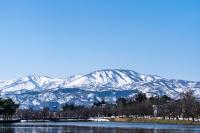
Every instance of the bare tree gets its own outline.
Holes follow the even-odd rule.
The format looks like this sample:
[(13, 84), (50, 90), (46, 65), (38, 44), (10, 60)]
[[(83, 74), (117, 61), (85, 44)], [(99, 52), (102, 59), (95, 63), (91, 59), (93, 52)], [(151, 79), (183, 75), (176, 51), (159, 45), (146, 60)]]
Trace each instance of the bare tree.
[(191, 90), (190, 90), (187, 92), (182, 94), (182, 100), (181, 98), (182, 102), (180, 103), (182, 103), (183, 115), (187, 117), (189, 119), (191, 117), (194, 123), (195, 119), (195, 115), (196, 117), (198, 113), (198, 101), (194, 95), (193, 91)]

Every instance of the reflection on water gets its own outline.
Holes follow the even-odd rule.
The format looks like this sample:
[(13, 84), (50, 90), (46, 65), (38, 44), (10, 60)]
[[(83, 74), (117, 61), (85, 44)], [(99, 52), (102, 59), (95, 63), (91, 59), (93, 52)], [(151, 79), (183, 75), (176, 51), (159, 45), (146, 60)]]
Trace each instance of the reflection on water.
[[(33, 123), (29, 124), (25, 123), (13, 124), (1, 124), (0, 127), (0, 133), (199, 133), (200, 131), (200, 127), (198, 126), (189, 126), (181, 125), (183, 126), (177, 125), (171, 125), (171, 129), (169, 125), (160, 125), (163, 128), (156, 128), (160, 126), (158, 125), (160, 124), (139, 124), (140, 127), (134, 127), (138, 124), (131, 123), (127, 123), (129, 126), (121, 128), (119, 126), (120, 124), (124, 124), (126, 123), (107, 123), (108, 124), (107, 125), (111, 124), (113, 125), (111, 126), (106, 126), (104, 122), (105, 127), (104, 127), (99, 124), (90, 122), (92, 123), (90, 124), (88, 122), (86, 127), (84, 127), (79, 125), (83, 123), (78, 123), (76, 124), (80, 126), (75, 126), (75, 123), (71, 124), (72, 123), (61, 123), (63, 124), (55, 123)], [(155, 125), (155, 128), (148, 128), (148, 125), (154, 126), (151, 125)], [(131, 125), (133, 125), (132, 129), (130, 124)], [(92, 125), (92, 127), (88, 126)], [(114, 124), (116, 124), (116, 127), (115, 126)], [(96, 128), (95, 125), (95, 124), (96, 124)]]
[(171, 133), (169, 132), (176, 133), (183, 132), (181, 131), (164, 130), (146, 129), (127, 129), (115, 128), (111, 128), (93, 127), (78, 127), (72, 126), (70, 127), (24, 127), (2, 128), (0, 129), (0, 133)]

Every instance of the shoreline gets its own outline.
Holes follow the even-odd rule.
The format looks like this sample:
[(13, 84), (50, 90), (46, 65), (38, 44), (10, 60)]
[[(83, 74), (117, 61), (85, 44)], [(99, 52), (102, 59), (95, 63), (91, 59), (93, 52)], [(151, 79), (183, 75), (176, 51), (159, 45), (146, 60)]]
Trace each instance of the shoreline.
[(134, 118), (110, 118), (110, 120), (109, 118), (110, 122), (124, 122), (139, 123), (148, 123), (163, 124), (167, 124), (182, 125), (200, 125), (200, 121), (197, 121), (193, 122), (189, 120), (171, 120), (165, 119), (149, 118), (136, 118), (138, 119)]
[[(67, 119), (51, 120), (20, 120), (20, 123), (31, 122), (59, 122), (57, 123), (62, 122), (122, 122), (139, 123), (150, 123), (161, 124), (165, 124), (182, 125), (199, 125), (200, 127), (200, 121), (196, 121), (194, 122), (190, 120), (176, 120), (170, 119), (172, 120), (166, 119), (150, 118), (129, 118), (125, 117), (123, 118), (98, 118), (82, 119)], [(13, 123), (15, 123), (14, 120)]]

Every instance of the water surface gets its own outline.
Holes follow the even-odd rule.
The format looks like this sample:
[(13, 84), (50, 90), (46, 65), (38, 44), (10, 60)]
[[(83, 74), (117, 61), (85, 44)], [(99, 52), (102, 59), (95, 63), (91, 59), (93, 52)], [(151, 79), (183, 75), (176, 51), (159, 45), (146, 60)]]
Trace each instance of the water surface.
[(188, 125), (181, 125), (163, 124), (143, 123), (138, 123), (118, 122), (29, 122), (25, 123), (4, 124), (0, 124), (0, 133), (200, 133), (200, 126)]

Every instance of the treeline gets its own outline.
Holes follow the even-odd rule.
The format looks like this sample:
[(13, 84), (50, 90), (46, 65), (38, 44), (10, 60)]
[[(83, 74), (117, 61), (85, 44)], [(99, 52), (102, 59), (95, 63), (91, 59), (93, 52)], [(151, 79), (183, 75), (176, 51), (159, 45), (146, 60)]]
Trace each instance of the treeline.
[(40, 119), (60, 119), (69, 118), (86, 119), (90, 117), (132, 117), (136, 118), (143, 117), (161, 117), (164, 119), (168, 118), (169, 119), (175, 119), (179, 120), (181, 118), (186, 119), (191, 119), (194, 121), (199, 118), (200, 114), (200, 102), (194, 95), (192, 91), (188, 91), (188, 92), (181, 94), (180, 99), (176, 100), (170, 98), (170, 97), (163, 95), (165, 96), (157, 97), (152, 97), (148, 98), (145, 93), (140, 93), (136, 94), (133, 98), (119, 98), (116, 102), (116, 104), (112, 104), (108, 103), (103, 100), (99, 102), (93, 103), (95, 104), (91, 107), (78, 106), (71, 104), (65, 104), (60, 111), (53, 111), (47, 108), (45, 108), (42, 110), (36, 110), (38, 111), (30, 110), (18, 110), (16, 115), (22, 119), (29, 119), (33, 120)]
[(120, 110), (117, 114), (122, 116), (125, 115), (128, 117), (132, 116), (133, 117), (137, 118), (138, 117), (163, 117), (164, 120), (166, 118), (171, 119), (175, 119), (179, 120), (180, 118), (185, 119), (187, 118), (189, 121), (190, 117), (194, 122), (196, 118), (198, 120), (199, 120), (200, 114), (200, 103), (199, 99), (194, 96), (193, 91), (189, 91), (181, 94), (180, 99), (176, 100), (172, 99), (168, 96), (154, 97), (147, 98), (145, 94), (141, 93), (137, 94), (133, 99), (127, 99), (121, 98), (117, 100), (117, 108), (118, 112)]
[(11, 99), (4, 99), (0, 98), (0, 118), (4, 120), (12, 119), (12, 117), (16, 112), (16, 111), (19, 106), (19, 104), (17, 104)]

